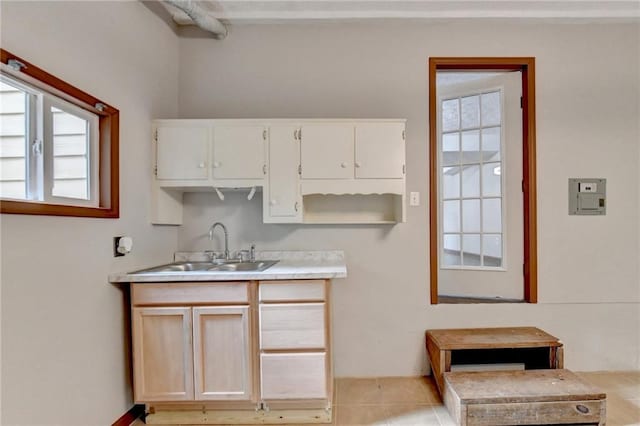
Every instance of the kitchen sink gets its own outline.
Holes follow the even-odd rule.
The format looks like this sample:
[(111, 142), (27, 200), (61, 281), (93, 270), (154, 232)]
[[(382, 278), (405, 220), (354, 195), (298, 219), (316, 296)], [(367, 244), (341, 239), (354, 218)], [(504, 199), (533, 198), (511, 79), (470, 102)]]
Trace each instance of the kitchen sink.
[(132, 272), (134, 274), (161, 273), (180, 272), (184, 273), (193, 272), (258, 272), (263, 271), (277, 263), (277, 260), (246, 261), (232, 260), (217, 260), (213, 262), (177, 262)]

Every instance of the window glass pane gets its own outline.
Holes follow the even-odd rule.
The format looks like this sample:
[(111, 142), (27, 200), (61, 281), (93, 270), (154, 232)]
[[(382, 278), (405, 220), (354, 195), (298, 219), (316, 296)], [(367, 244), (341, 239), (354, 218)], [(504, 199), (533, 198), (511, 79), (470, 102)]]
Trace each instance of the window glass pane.
[(477, 163), (480, 161), (480, 146), (479, 131), (477, 130), (462, 132), (462, 164)]
[(500, 125), (501, 123), (501, 112), (500, 91), (488, 93), (481, 96), (482, 124), (483, 127), (489, 126)]
[(480, 165), (474, 165), (472, 166), (464, 166), (462, 174), (462, 196), (466, 198), (467, 197), (479, 197), (480, 193)]
[(460, 234), (445, 234), (443, 238), (444, 253), (443, 254), (443, 265), (448, 266), (457, 265), (461, 264), (461, 251)]
[(462, 128), (472, 128), (479, 127), (480, 123), (480, 115), (479, 98), (481, 97), (477, 96), (473, 96), (461, 98), (461, 110)]
[(462, 203), (462, 232), (480, 232), (480, 199), (475, 199), (473, 200), (463, 200)]
[(58, 197), (65, 197), (89, 200), (88, 186), (89, 182), (89, 156), (89, 142), (88, 121), (58, 108), (50, 108), (53, 115), (53, 184), (52, 195)]
[(27, 104), (27, 94), (22, 90), (4, 82), (0, 82), (0, 198), (27, 199), (27, 159), (26, 155), (27, 137), (26, 112)]
[(443, 182), (443, 198), (460, 198), (460, 167), (444, 167), (442, 176)]
[(483, 237), (483, 258), (484, 266), (495, 267), (502, 267), (502, 236), (500, 235), (485, 234)]
[(474, 234), (469, 235), (465, 234), (463, 237), (463, 265), (468, 266), (481, 266), (480, 257), (480, 235)]
[(483, 221), (483, 232), (492, 233), (502, 233), (502, 221), (501, 198), (490, 198), (482, 200), (483, 208), (482, 223)]
[(448, 131), (457, 130), (459, 129), (460, 114), (459, 113), (459, 104), (458, 99), (454, 99), (450, 100), (442, 101), (442, 128), (444, 132)]
[(450, 201), (443, 201), (443, 232), (460, 232), (460, 200), (454, 200)]
[(487, 163), (483, 165), (482, 186), (482, 192), (483, 196), (501, 196), (501, 163)]
[(450, 165), (459, 164), (460, 160), (460, 146), (459, 135), (458, 131), (453, 133), (447, 133), (442, 135), (442, 153), (443, 165)]
[(499, 161), (501, 158), (500, 133), (501, 129), (500, 127), (482, 128), (482, 156), (483, 162), (495, 161)]

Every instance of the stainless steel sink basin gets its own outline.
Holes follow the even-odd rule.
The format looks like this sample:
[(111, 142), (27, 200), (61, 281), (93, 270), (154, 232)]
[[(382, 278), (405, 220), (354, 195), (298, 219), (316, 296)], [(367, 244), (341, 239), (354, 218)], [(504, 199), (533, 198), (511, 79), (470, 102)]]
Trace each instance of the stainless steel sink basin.
[(258, 272), (263, 271), (277, 263), (278, 261), (265, 260), (252, 262), (250, 261), (226, 260), (217, 260), (214, 262), (180, 262), (154, 267), (133, 272), (134, 274), (138, 273), (142, 274), (145, 273), (194, 272)]

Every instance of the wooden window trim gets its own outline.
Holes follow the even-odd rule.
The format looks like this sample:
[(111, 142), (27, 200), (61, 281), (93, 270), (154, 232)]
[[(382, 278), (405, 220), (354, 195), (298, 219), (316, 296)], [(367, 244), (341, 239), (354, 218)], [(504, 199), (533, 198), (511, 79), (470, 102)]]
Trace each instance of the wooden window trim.
[(531, 57), (430, 57), (428, 66), (429, 88), (429, 192), (430, 210), (429, 215), (430, 281), (430, 294), (431, 304), (438, 304), (438, 207), (438, 174), (437, 113), (436, 72), (440, 70), (475, 71), (481, 70), (522, 71), (523, 125), (523, 168), (524, 256), (524, 300), (529, 303), (537, 303), (537, 219), (536, 186), (535, 89), (535, 58)]
[(99, 207), (91, 207), (43, 203), (36, 201), (16, 201), (4, 199), (0, 200), (0, 213), (84, 217), (107, 218), (119, 218), (119, 110), (41, 69), (27, 61), (3, 49), (0, 49), (0, 61), (7, 66), (9, 60), (16, 60), (25, 65), (17, 75), (24, 75), (35, 81), (55, 90), (64, 99), (86, 109), (87, 105), (92, 106), (99, 104), (105, 105), (101, 110), (90, 110), (99, 117), (99, 148), (100, 152), (99, 161)]

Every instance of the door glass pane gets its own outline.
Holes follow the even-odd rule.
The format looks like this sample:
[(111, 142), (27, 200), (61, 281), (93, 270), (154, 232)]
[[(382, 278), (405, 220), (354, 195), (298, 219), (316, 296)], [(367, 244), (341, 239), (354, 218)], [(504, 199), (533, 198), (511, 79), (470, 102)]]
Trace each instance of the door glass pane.
[(494, 92), (489, 93), (481, 95), (482, 125), (484, 127), (488, 126), (501, 125), (501, 109), (500, 94), (499, 90)]
[(499, 161), (501, 158), (500, 136), (501, 127), (492, 127), (490, 128), (482, 128), (482, 158), (483, 162), (495, 161)]
[(460, 200), (453, 200), (449, 201), (443, 201), (443, 232), (460, 232)]
[(453, 99), (451, 100), (447, 100), (442, 102), (442, 128), (444, 132), (455, 130), (459, 129), (460, 116), (458, 99)]
[(0, 198), (27, 199), (27, 159), (26, 155), (27, 139), (27, 123), (26, 119), (27, 103), (27, 93), (18, 88), (4, 82), (0, 82)]
[(475, 199), (471, 200), (462, 200), (462, 218), (463, 216), (462, 225), (462, 231), (466, 233), (471, 232), (480, 232), (480, 199)]
[(502, 220), (501, 199), (499, 198), (482, 199), (483, 209), (482, 219), (483, 225), (483, 232), (490, 233), (502, 233)]
[(89, 200), (89, 192), (88, 188), (89, 182), (89, 121), (52, 106), (51, 111), (53, 115), (53, 187), (52, 196)]
[(480, 257), (480, 235), (476, 234), (464, 234), (463, 237), (463, 265), (468, 266), (481, 266)]
[(484, 197), (491, 196), (501, 196), (501, 163), (487, 163), (483, 165), (482, 186), (482, 193)]
[(459, 139), (460, 135), (457, 131), (453, 133), (446, 133), (442, 135), (443, 153), (442, 151), (443, 165), (448, 165), (459, 164), (460, 160), (460, 143)]
[(473, 96), (461, 98), (461, 108), (462, 128), (474, 128), (479, 127), (480, 123), (480, 108), (479, 103), (480, 97), (476, 95), (477, 96)]
[(460, 167), (443, 167), (443, 198), (460, 198)]
[(472, 131), (468, 131), (462, 132), (462, 164), (477, 163), (480, 161), (480, 147), (479, 130), (474, 130)]
[(490, 234), (484, 234), (483, 237), (483, 258), (484, 266), (495, 267), (502, 267), (502, 236), (499, 234), (494, 235)]
[(466, 198), (467, 197), (478, 197), (480, 194), (480, 165), (474, 165), (472, 166), (467, 166), (463, 167), (462, 178), (462, 196)]
[(460, 234), (444, 234), (444, 238), (443, 245), (444, 248), (443, 265), (448, 266), (457, 265), (461, 265), (461, 249)]

